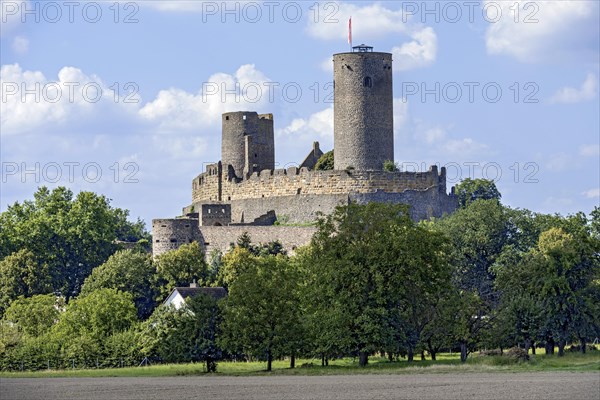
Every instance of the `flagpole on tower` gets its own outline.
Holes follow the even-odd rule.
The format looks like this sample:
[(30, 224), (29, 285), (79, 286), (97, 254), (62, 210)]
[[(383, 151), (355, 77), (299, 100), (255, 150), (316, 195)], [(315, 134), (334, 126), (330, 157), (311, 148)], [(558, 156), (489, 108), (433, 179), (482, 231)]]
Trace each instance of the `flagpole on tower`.
[(352, 51), (352, 17), (349, 18), (348, 29), (348, 42), (350, 46), (350, 51)]

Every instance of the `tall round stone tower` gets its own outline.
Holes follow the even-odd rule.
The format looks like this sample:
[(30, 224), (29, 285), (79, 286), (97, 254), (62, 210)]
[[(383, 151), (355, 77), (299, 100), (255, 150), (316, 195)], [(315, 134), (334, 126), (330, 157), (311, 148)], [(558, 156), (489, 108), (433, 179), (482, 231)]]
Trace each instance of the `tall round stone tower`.
[(358, 170), (382, 170), (384, 161), (389, 160), (394, 161), (393, 131), (392, 53), (372, 52), (372, 47), (363, 45), (353, 47), (353, 52), (334, 54), (334, 169), (339, 170), (350, 168)]

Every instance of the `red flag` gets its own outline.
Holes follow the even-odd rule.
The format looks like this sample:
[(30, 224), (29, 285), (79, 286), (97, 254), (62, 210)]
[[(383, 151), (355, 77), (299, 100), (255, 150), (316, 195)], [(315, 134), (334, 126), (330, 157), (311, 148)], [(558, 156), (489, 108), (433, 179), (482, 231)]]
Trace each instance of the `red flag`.
[(349, 18), (348, 31), (348, 42), (352, 47), (352, 28), (351, 17)]

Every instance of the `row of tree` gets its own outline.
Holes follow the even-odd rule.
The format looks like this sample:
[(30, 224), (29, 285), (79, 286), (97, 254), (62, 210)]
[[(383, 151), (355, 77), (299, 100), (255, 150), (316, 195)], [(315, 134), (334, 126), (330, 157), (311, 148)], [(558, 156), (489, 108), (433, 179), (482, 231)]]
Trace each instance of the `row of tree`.
[[(416, 223), (410, 219), (406, 206), (378, 204), (344, 206), (318, 221), (318, 230), (310, 244), (289, 258), (278, 243), (254, 246), (247, 234), (238, 239), (236, 247), (224, 255), (211, 253), (208, 264), (196, 242), (153, 259), (141, 247), (118, 251), (92, 270), (73, 299), (54, 290), (36, 296), (26, 280), (15, 276), (13, 280), (26, 289), (10, 295), (0, 326), (0, 367), (13, 368), (22, 360), (30, 360), (32, 368), (45, 366), (48, 360), (112, 360), (109, 365), (118, 364), (120, 358), (145, 358), (167, 362), (205, 361), (210, 372), (221, 359), (262, 359), (270, 370), (273, 359), (289, 357), (293, 366), (297, 356), (320, 356), (324, 365), (330, 358), (357, 356), (361, 365), (367, 365), (369, 354), (385, 353), (392, 361), (402, 356), (410, 359), (427, 351), (433, 360), (441, 349), (459, 348), (464, 362), (471, 351), (483, 348), (505, 348), (519, 344), (528, 349), (543, 345), (550, 354), (557, 344), (561, 356), (568, 342), (579, 342), (583, 352), (587, 341), (600, 335), (600, 209), (596, 208), (589, 217), (582, 213), (566, 217), (533, 213), (503, 206), (494, 184), (488, 181), (465, 181), (456, 189), (462, 207), (449, 217)], [(180, 310), (156, 305), (176, 286), (186, 286), (195, 279), (199, 285), (226, 287), (229, 296), (219, 302), (208, 296), (195, 296)], [(15, 252), (0, 261), (0, 274), (16, 269), (14, 258), (24, 251), (40, 265), (32, 249), (15, 247)]]

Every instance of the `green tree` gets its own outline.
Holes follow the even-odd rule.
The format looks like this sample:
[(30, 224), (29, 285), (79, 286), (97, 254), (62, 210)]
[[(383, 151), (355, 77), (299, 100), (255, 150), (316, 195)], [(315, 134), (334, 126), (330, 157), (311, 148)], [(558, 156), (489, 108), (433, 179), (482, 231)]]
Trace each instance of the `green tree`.
[(36, 294), (43, 294), (52, 292), (51, 279), (47, 264), (40, 262), (30, 250), (22, 249), (6, 257), (0, 261), (0, 281), (2, 284), (0, 287), (0, 318), (13, 300), (20, 296), (29, 297)]
[(493, 181), (485, 179), (476, 179), (466, 178), (457, 185), (455, 187), (455, 192), (458, 197), (460, 207), (464, 208), (476, 200), (483, 200), (494, 199), (500, 201), (501, 195)]
[(109, 198), (90, 192), (81, 192), (74, 198), (71, 191), (63, 187), (59, 187), (51, 191), (42, 186), (34, 195), (34, 201), (27, 200), (22, 203), (16, 202), (0, 215), (0, 259), (25, 248), (35, 254), (41, 264), (47, 264), (53, 280), (53, 290), (63, 295), (68, 302), (70, 298), (77, 295), (84, 280), (94, 268), (105, 262), (118, 248), (117, 241), (125, 239), (135, 239), (135, 235), (142, 229), (139, 222), (131, 225), (127, 220), (127, 211), (111, 207)]
[(422, 347), (428, 350), (432, 360), (436, 360), (437, 354), (443, 349), (447, 349), (453, 347), (458, 336), (458, 330), (460, 327), (457, 323), (457, 319), (460, 318), (461, 309), (460, 296), (458, 292), (453, 288), (441, 293), (432, 316), (428, 324), (424, 326), (423, 330), (420, 337)]
[(521, 263), (506, 269), (503, 273), (507, 276), (506, 280), (534, 298), (538, 302), (541, 313), (542, 329), (552, 335), (552, 339), (558, 340), (559, 356), (564, 355), (564, 347), (571, 337), (578, 337), (584, 348), (586, 340), (591, 332), (597, 332), (599, 322), (600, 308), (598, 307), (599, 289), (597, 281), (600, 275), (600, 264), (598, 260), (598, 244), (590, 237), (568, 233), (561, 228), (551, 228), (540, 235), (537, 248), (527, 253)]
[(211, 251), (209, 256), (208, 271), (209, 272), (208, 283), (211, 285), (217, 282), (220, 270), (221, 271), (223, 254), (221, 250), (216, 248)]
[(461, 347), (461, 360), (465, 362), (469, 352), (476, 347), (493, 322), (500, 295), (494, 284), (495, 275), (492, 267), (506, 246), (518, 242), (519, 234), (514, 219), (514, 214), (504, 207), (495, 199), (477, 200), (471, 203), (465, 208), (459, 209), (455, 213), (437, 221), (434, 226), (449, 237), (452, 245), (451, 258), (454, 269), (452, 281), (458, 291), (462, 312), (457, 315), (455, 319), (459, 325), (457, 339)]
[(201, 293), (186, 300), (185, 306), (177, 310), (172, 307), (159, 306), (149, 319), (142, 324), (139, 346), (144, 354), (151, 357), (157, 357), (166, 362), (192, 362), (202, 361), (206, 363), (207, 372), (216, 372), (217, 362), (223, 357), (223, 353), (216, 340), (219, 334), (222, 317), (218, 302), (209, 295)]
[(333, 170), (334, 168), (334, 150), (325, 153), (318, 159), (316, 164), (315, 165), (315, 170)]
[(600, 206), (596, 206), (592, 212), (590, 214), (590, 228), (592, 236), (596, 239), (600, 240)]
[(60, 312), (59, 310), (63, 305), (61, 299), (57, 299), (52, 293), (45, 295), (35, 295), (28, 298), (20, 297), (14, 301), (6, 311), (4, 318), (8, 321), (18, 324), (26, 335), (35, 336), (39, 336), (47, 332), (55, 324), (59, 317)]
[(239, 247), (248, 250), (252, 254), (258, 256), (276, 255), (279, 254), (286, 255), (287, 253), (283, 246), (279, 240), (272, 241), (265, 244), (263, 243), (256, 245), (252, 243), (251, 238), (248, 232), (244, 232), (236, 241), (235, 245), (231, 248)]
[(156, 298), (158, 294), (158, 290), (155, 286), (156, 280), (156, 272), (149, 254), (137, 252), (132, 250), (122, 250), (112, 254), (105, 263), (95, 268), (92, 272), (86, 279), (82, 287), (81, 294), (86, 295), (98, 289), (105, 288), (117, 289), (121, 291), (130, 293), (133, 297), (138, 313), (139, 319), (145, 319), (151, 314), (156, 305)]
[(200, 286), (206, 285), (209, 280), (209, 272), (208, 267), (205, 261), (204, 252), (197, 242), (193, 242), (183, 245), (175, 250), (164, 253), (157, 257), (155, 261), (160, 288), (161, 299), (163, 299), (176, 287), (187, 286), (195, 280)]
[[(344, 207), (338, 207), (333, 214), (320, 220), (318, 224), (318, 230), (311, 243), (311, 250), (306, 252), (304, 262), (310, 289), (308, 311), (309, 318), (318, 318), (310, 325), (315, 329), (312, 333), (320, 350), (334, 349), (359, 355), (359, 365), (367, 365), (369, 353), (383, 349), (390, 349), (397, 340), (402, 339), (408, 351), (412, 353), (438, 299), (437, 294), (449, 279), (450, 270), (445, 255), (446, 242), (442, 235), (415, 224), (410, 218), (407, 206), (372, 203), (365, 206), (352, 204)], [(335, 343), (327, 344), (332, 339)]]
[(93, 291), (85, 296), (80, 296), (68, 304), (65, 312), (61, 314), (58, 322), (53, 328), (53, 333), (62, 341), (63, 345), (69, 345), (74, 338), (85, 336), (100, 344), (109, 336), (129, 329), (137, 320), (137, 313), (131, 294), (114, 289), (104, 288)]
[(246, 249), (238, 247), (224, 258), (224, 280), (228, 287), (229, 295), (223, 302), (224, 310), (223, 334), (220, 339), (220, 345), (232, 352), (239, 352), (266, 359), (267, 363), (267, 371), (271, 371), (273, 358), (290, 351), (290, 341), (297, 337), (296, 332), (300, 327), (299, 301), (296, 287), (299, 278), (296, 269), (292, 268), (287, 258), (283, 256), (254, 256)]

